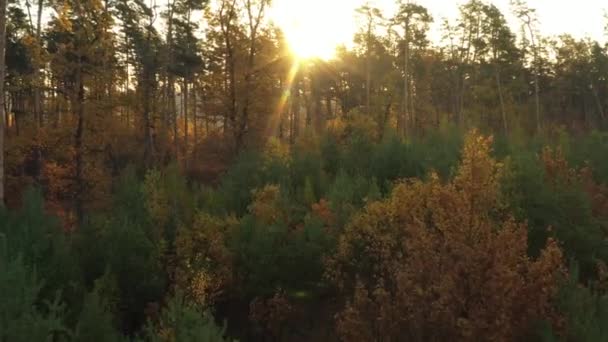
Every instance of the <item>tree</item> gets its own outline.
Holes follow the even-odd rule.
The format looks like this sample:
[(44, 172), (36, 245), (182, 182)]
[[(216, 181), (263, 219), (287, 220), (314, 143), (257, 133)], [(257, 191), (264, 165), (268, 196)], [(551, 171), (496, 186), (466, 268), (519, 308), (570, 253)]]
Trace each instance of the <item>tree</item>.
[[(207, 4), (207, 0), (175, 0), (169, 4), (168, 20), (167, 47), (169, 55), (168, 63), (169, 83), (169, 88), (174, 87), (173, 83), (176, 76), (182, 78), (181, 91), (181, 96), (182, 112), (184, 119), (184, 156), (186, 161), (189, 145), (188, 141), (189, 135), (189, 111), (191, 107), (196, 110), (196, 102), (193, 107), (190, 99), (190, 95), (195, 93), (190, 89), (190, 86), (201, 72), (203, 67), (203, 63), (201, 55), (199, 40), (195, 35), (198, 25), (191, 19), (197, 12), (203, 10)], [(196, 123), (196, 112), (193, 112), (192, 121)], [(174, 104), (175, 99), (169, 99), (171, 108)], [(174, 126), (174, 135), (177, 130), (176, 126)], [(174, 91), (170, 89), (169, 94), (171, 95)], [(173, 125), (178, 125), (175, 121)], [(177, 120), (176, 116), (173, 120)]]
[(6, 65), (5, 64), (6, 44), (7, 6), (7, 0), (0, 0), (0, 207), (4, 206), (5, 202), (4, 195), (4, 142), (5, 136), (4, 132), (5, 128), (5, 89), (4, 91)]
[(397, 185), (388, 199), (369, 204), (346, 228), (340, 236), (336, 252), (328, 262), (327, 274), (348, 302), (337, 318), (337, 330), (344, 340), (481, 340), (513, 340), (529, 335), (532, 321), (555, 318), (551, 303), (557, 293), (559, 280), (562, 275), (562, 251), (551, 239), (536, 261), (527, 258), (527, 227), (502, 208), (500, 184), (503, 166), (490, 156), (492, 139), (471, 132), (466, 139), (462, 161), (454, 178), (444, 185), (436, 174), (431, 173), (427, 181), (406, 181)]
[(404, 79), (403, 84), (403, 89), (402, 108), (401, 115), (398, 119), (397, 129), (402, 136), (406, 136), (410, 134), (410, 126), (415, 125), (416, 120), (415, 115), (411, 109), (413, 107), (412, 84), (410, 65), (411, 57), (410, 47), (412, 40), (419, 43), (426, 40), (426, 31), (428, 31), (428, 26), (433, 20), (425, 7), (412, 3), (408, 0), (407, 2), (400, 2), (400, 7), (397, 16), (392, 20), (397, 24), (403, 25), (403, 74)]
[(540, 49), (537, 30), (538, 20), (536, 16), (536, 10), (528, 7), (527, 3), (523, 0), (512, 0), (511, 5), (515, 14), (519, 19), (527, 30), (532, 45), (533, 55), (534, 84), (535, 102), (536, 126), (537, 132), (540, 132), (542, 127), (540, 93), (540, 57), (539, 59)]
[(202, 312), (194, 306), (189, 304), (182, 295), (178, 293), (168, 300), (167, 306), (162, 312), (157, 326), (150, 324), (147, 326), (146, 333), (147, 340), (154, 342), (166, 342), (170, 341), (183, 342), (208, 341), (209, 342), (223, 342), (226, 328), (217, 325), (212, 315), (208, 312)]
[(144, 143), (144, 160), (148, 167), (152, 165), (157, 153), (155, 138), (155, 124), (153, 114), (155, 94), (157, 89), (157, 82), (156, 78), (160, 68), (159, 52), (161, 43), (155, 24), (157, 19), (156, 8), (146, 5), (143, 1), (127, 0), (119, 0), (116, 7), (118, 17), (122, 22), (122, 30), (126, 40), (125, 44), (127, 55), (133, 54), (135, 71), (137, 78), (137, 101), (140, 112), (140, 125)]
[(112, 73), (103, 69), (109, 68), (113, 46), (113, 38), (109, 29), (112, 24), (112, 18), (101, 0), (70, 1), (57, 8), (56, 15), (51, 20), (49, 38), (49, 50), (52, 55), (51, 65), (62, 79), (65, 84), (65, 91), (76, 120), (73, 137), (73, 174), (72, 195), (74, 212), (78, 222), (82, 223), (87, 195), (92, 185), (86, 174), (88, 161), (87, 155), (92, 149), (87, 144), (91, 137), (87, 133), (92, 133), (90, 128), (96, 124), (97, 115), (93, 115), (93, 110), (102, 108), (101, 103), (108, 99), (108, 83), (111, 83)]
[(378, 8), (372, 7), (367, 3), (356, 11), (364, 18), (365, 22), (364, 42), (365, 50), (365, 67), (366, 83), (365, 87), (366, 91), (366, 97), (365, 104), (368, 117), (372, 115), (371, 101), (372, 83), (372, 59), (374, 39), (375, 31), (379, 21), (383, 20), (382, 13)]
[[(58, 296), (54, 301), (44, 303), (42, 310), (37, 308), (42, 284), (30, 267), (26, 266), (21, 257), (13, 258), (7, 255), (4, 246), (0, 246), (0, 295), (0, 300), (3, 304), (0, 316), (0, 340), (7, 341), (45, 341), (68, 336), (69, 332), (63, 323), (64, 307)], [(0, 243), (6, 244), (6, 240), (1, 240)]]

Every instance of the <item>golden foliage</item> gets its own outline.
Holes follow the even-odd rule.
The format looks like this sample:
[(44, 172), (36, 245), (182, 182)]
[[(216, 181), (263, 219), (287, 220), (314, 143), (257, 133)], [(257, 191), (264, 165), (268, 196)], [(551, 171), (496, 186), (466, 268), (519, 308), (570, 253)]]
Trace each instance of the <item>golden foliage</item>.
[(170, 208), (169, 203), (169, 199), (164, 186), (161, 172), (153, 169), (146, 174), (142, 187), (142, 191), (144, 195), (145, 203), (145, 207), (150, 217), (155, 223), (157, 227), (162, 230), (169, 220), (169, 212)]
[(238, 223), (234, 218), (222, 219), (214, 217), (201, 212), (196, 219), (193, 228), (180, 228), (176, 240), (176, 269), (175, 276), (176, 286), (186, 294), (188, 298), (201, 305), (212, 305), (232, 283), (232, 256), (226, 245), (225, 237)]
[(260, 222), (264, 224), (270, 224), (278, 222), (284, 217), (284, 213), (280, 207), (280, 187), (276, 185), (266, 185), (266, 186), (253, 192), (253, 202), (248, 208), (250, 213)]
[(436, 174), (431, 174), (428, 181), (408, 181), (397, 185), (389, 199), (370, 204), (349, 225), (340, 238), (336, 254), (328, 259), (326, 275), (348, 299), (347, 305), (337, 316), (337, 330), (344, 340), (360, 341), (383, 340), (486, 340), (507, 341), (523, 337), (536, 320), (554, 317), (550, 303), (557, 290), (557, 281), (563, 272), (561, 250), (554, 241), (549, 241), (541, 256), (536, 261), (527, 258), (527, 228), (504, 212), (500, 197), (501, 165), (490, 156), (492, 140), (473, 132), (467, 136), (461, 165), (453, 181), (443, 185)]
[(291, 157), (290, 152), (290, 147), (288, 144), (281, 142), (281, 140), (274, 137), (270, 137), (265, 147), (264, 155), (265, 159), (265, 162), (276, 160), (281, 161), (284, 163), (288, 163)]

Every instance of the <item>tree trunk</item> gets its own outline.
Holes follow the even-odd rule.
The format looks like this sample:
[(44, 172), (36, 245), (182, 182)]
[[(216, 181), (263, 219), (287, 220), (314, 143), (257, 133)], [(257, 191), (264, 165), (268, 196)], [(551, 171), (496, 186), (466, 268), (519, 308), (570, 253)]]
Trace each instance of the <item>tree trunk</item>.
[(502, 88), (500, 73), (500, 69), (496, 69), (496, 76), (497, 88), (499, 96), (501, 112), (503, 127), (504, 132), (505, 136), (508, 135), (508, 123), (503, 93)]
[(597, 89), (591, 83), (591, 88), (594, 100), (596, 104), (598, 111), (598, 113), (600, 116), (602, 124), (604, 124), (605, 118), (605, 114), (601, 99), (600, 98), (598, 94)]
[(152, 73), (149, 69), (149, 67), (145, 67), (143, 78), (143, 92), (142, 96), (143, 106), (143, 113), (144, 145), (144, 160), (147, 167), (151, 166), (154, 153), (154, 149), (153, 134), (152, 130), (153, 126), (150, 116), (151, 116), (151, 100), (153, 95), (152, 90), (152, 85), (154, 81)]
[(408, 135), (408, 127), (409, 115), (408, 111), (409, 95), (409, 58), (410, 60), (409, 51), (409, 19), (410, 21), (409, 14), (405, 21), (404, 32), (404, 86), (403, 111), (402, 115), (400, 131), (400, 135), (403, 137)]
[(256, 52), (256, 43), (258, 30), (264, 10), (266, 2), (263, 0), (260, 3), (260, 7), (256, 16), (254, 17), (252, 13), (252, 5), (250, 0), (246, 0), (246, 6), (249, 22), (249, 28), (250, 32), (247, 68), (245, 75), (245, 83), (242, 115), (236, 136), (236, 151), (239, 152), (244, 143), (244, 137), (248, 129), (249, 123), (249, 119), (250, 101), (252, 89), (252, 79), (254, 72)]
[(188, 81), (184, 78), (183, 85), (183, 105), (184, 127), (184, 160), (186, 164), (188, 152), (188, 147), (189, 129), (188, 124), (189, 90), (189, 86)]
[(294, 80), (291, 99), (292, 103), (292, 111), (291, 109), (292, 115), (291, 124), (290, 143), (293, 145), (299, 133), (300, 115), (299, 117), (300, 111), (300, 103), (299, 80), (297, 76)]
[(42, 127), (44, 123), (43, 104), (42, 106), (41, 88), (43, 84), (40, 74), (40, 64), (42, 44), (41, 37), (41, 28), (42, 18), (43, 4), (43, 0), (38, 0), (37, 22), (36, 31), (36, 38), (35, 57), (36, 61), (34, 63), (34, 80), (35, 84), (34, 91), (34, 109), (35, 115), (37, 122), (38, 127)]
[(197, 94), (197, 90), (196, 83), (193, 84), (192, 98), (193, 96), (192, 103), (193, 103), (192, 110), (193, 132), (193, 142), (195, 149), (198, 142), (198, 107)]
[[(177, 111), (175, 87), (175, 76), (167, 67), (167, 81), (168, 79), (167, 88), (168, 86), (167, 95), (167, 112), (166, 118), (167, 122), (171, 118), (173, 125), (173, 141), (177, 160), (178, 156), (178, 124)], [(169, 64), (174, 66), (173, 35), (173, 23), (174, 5), (175, 1), (168, 2), (169, 10), (167, 21), (167, 44), (169, 48)], [(168, 130), (168, 122), (166, 124)]]
[(7, 19), (6, 14), (7, 4), (7, 0), (0, 0), (0, 110), (2, 111), (0, 114), (0, 207), (5, 206), (4, 187), (4, 155), (5, 123), (4, 119), (5, 103), (5, 92), (4, 88), (5, 74), (5, 61), (6, 39), (6, 25)]
[(534, 73), (535, 95), (535, 106), (537, 129), (537, 133), (540, 133), (542, 126), (541, 117), (540, 92), (539, 77), (540, 71), (538, 51), (539, 47), (537, 45), (535, 36), (530, 22), (528, 19), (527, 25), (530, 32), (531, 42), (533, 47), (534, 53)]
[(366, 105), (367, 115), (370, 116), (372, 115), (371, 110), (371, 54), (372, 32), (372, 20), (370, 17), (368, 24), (367, 36), (366, 67)]
[(77, 222), (79, 226), (83, 223), (84, 215), (84, 177), (83, 170), (84, 166), (83, 155), (84, 154), (83, 147), (84, 122), (85, 108), (85, 90), (82, 69), (82, 56), (78, 55), (77, 80), (77, 94), (75, 103), (77, 107), (76, 113), (77, 115), (77, 125), (74, 143), (75, 157), (75, 188), (74, 205), (76, 214)]

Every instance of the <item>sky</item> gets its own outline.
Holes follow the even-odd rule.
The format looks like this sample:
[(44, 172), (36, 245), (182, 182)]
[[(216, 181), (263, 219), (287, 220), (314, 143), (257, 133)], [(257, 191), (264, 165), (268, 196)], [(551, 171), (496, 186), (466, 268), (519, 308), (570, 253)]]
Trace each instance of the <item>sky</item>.
[[(289, 40), (304, 40), (303, 46), (314, 44), (323, 45), (323, 49), (329, 50), (340, 44), (351, 45), (353, 34), (357, 28), (357, 24), (353, 19), (355, 10), (367, 1), (365, 0), (273, 0), (271, 19), (286, 31)], [(608, 7), (608, 1), (600, 0), (578, 0), (574, 1), (558, 0), (528, 0), (529, 7), (536, 8), (542, 35), (558, 35), (564, 33), (568, 33), (578, 38), (589, 36), (600, 41), (605, 41), (604, 28), (606, 21), (603, 16)], [(435, 19), (430, 36), (434, 41), (440, 38), (439, 30), (442, 18), (454, 19), (458, 13), (458, 6), (465, 1), (435, 0), (419, 0), (418, 3), (428, 8)], [(492, 2), (503, 12), (513, 27), (519, 27), (515, 18), (511, 15), (509, 0), (493, 0)], [(389, 16), (396, 9), (395, 0), (370, 0), (370, 3), (381, 9)]]

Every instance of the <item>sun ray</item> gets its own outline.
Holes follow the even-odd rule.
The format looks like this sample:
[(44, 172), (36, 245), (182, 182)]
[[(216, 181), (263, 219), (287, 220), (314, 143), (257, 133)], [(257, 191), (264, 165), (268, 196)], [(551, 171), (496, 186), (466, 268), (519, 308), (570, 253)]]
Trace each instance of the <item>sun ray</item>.
[(328, 60), (335, 56), (337, 46), (352, 43), (353, 34), (357, 28), (354, 12), (356, 2), (317, 0), (298, 1), (288, 0), (274, 0), (271, 16), (273, 21), (283, 32), (293, 55), (303, 59), (314, 58)]
[(272, 136), (276, 134), (278, 127), (280, 123), (281, 117), (285, 112), (286, 106), (291, 96), (291, 92), (293, 87), (293, 83), (300, 69), (301, 60), (298, 58), (294, 58), (293, 64), (291, 66), (286, 76), (285, 80), (279, 101), (276, 108), (274, 112), (271, 116), (268, 123), (267, 128), (268, 135)]

